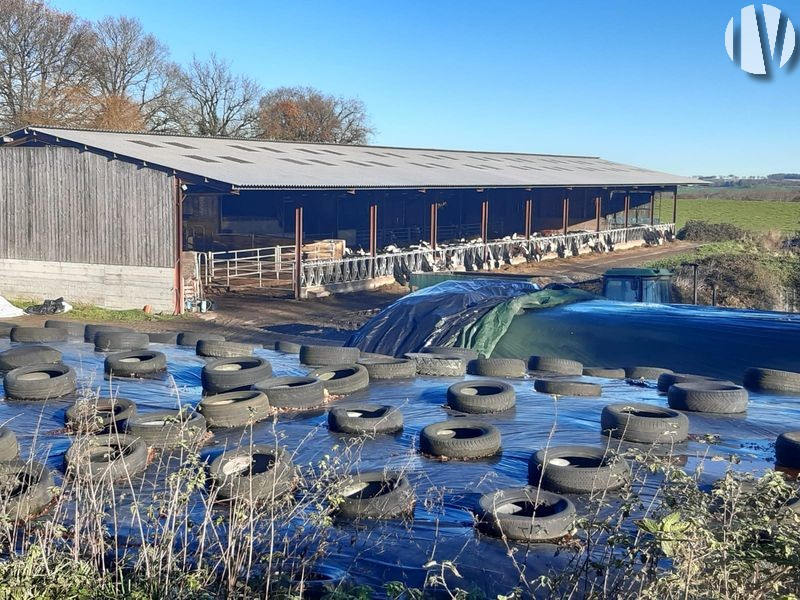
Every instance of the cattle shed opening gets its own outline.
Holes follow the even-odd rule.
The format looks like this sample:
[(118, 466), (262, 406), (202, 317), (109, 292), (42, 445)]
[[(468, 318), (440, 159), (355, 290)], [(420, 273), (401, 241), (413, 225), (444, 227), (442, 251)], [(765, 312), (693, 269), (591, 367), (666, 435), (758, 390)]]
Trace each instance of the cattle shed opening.
[[(616, 163), (594, 157), (359, 146), (35, 127), (26, 127), (3, 136), (0, 153), (0, 295), (30, 298), (58, 297), (113, 308), (136, 308), (150, 304), (156, 311), (181, 312), (211, 286), (254, 285), (304, 298), (309, 291), (363, 289), (437, 261), (449, 266), (487, 268), (501, 260), (588, 246), (619, 247), (674, 230), (677, 185), (703, 185), (703, 181)], [(658, 202), (671, 203), (671, 221), (660, 224), (653, 209)]]

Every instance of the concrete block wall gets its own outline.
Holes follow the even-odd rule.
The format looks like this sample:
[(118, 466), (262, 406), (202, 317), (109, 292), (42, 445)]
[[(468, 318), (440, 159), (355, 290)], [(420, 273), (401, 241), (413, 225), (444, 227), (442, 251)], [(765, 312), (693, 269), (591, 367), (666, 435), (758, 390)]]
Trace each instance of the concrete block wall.
[(175, 272), (173, 268), (108, 265), (12, 259), (0, 259), (0, 295), (9, 298), (34, 299), (39, 300), (63, 297), (69, 303), (84, 303), (111, 309), (140, 309), (149, 304), (155, 312), (173, 313), (175, 306), (174, 276)]

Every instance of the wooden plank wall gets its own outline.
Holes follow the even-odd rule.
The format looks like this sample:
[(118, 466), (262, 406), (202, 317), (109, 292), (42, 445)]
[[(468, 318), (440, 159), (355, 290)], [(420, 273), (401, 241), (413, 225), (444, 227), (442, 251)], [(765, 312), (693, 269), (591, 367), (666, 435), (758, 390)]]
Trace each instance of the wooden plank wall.
[(42, 146), (0, 148), (0, 258), (132, 266), (173, 267), (175, 262), (175, 213), (173, 197), (173, 178), (162, 172), (68, 147)]

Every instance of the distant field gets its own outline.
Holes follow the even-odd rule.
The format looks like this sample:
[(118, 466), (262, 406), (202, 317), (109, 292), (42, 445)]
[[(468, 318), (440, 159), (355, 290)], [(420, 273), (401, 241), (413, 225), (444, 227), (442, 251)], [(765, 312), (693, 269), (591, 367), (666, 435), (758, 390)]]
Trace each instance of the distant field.
[(679, 198), (696, 198), (722, 200), (794, 201), (800, 200), (800, 184), (792, 183), (785, 183), (781, 185), (769, 185), (761, 184), (748, 187), (720, 187), (714, 186), (692, 187), (679, 187)]
[[(703, 220), (711, 222), (728, 222), (743, 228), (754, 230), (778, 230), (790, 232), (800, 231), (800, 202), (759, 201), (700, 199), (678, 199), (678, 224), (679, 229), (688, 220)], [(663, 223), (671, 220), (672, 203), (665, 193), (662, 203), (656, 199), (655, 207), (656, 215), (661, 217)]]

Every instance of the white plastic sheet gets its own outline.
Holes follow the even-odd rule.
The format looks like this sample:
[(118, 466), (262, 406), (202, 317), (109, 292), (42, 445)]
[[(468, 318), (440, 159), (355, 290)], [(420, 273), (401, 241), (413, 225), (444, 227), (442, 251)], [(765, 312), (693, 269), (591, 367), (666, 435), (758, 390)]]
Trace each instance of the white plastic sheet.
[(0, 296), (0, 319), (19, 317), (25, 314), (24, 311), (14, 306), (5, 299), (4, 297)]

